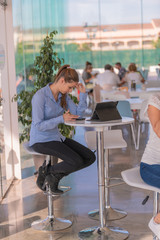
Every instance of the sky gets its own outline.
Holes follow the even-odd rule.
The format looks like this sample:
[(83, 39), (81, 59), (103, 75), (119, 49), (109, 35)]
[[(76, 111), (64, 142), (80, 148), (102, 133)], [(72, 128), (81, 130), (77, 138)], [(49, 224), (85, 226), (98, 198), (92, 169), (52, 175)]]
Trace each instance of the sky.
[[(76, 25), (82, 26), (86, 21), (90, 25), (99, 23), (104, 24), (111, 24), (132, 23), (141, 23), (141, 3), (143, 7), (143, 22), (150, 22), (152, 18), (160, 18), (160, 0), (66, 0), (67, 4), (67, 20), (66, 24), (71, 26)], [(99, 19), (99, 15), (101, 16)]]
[[(144, 23), (149, 22), (154, 18), (160, 18), (160, 0), (13, 0), (13, 12), (14, 26), (20, 25), (23, 21), (23, 29), (27, 29), (54, 26), (82, 26), (86, 23), (89, 25), (95, 25), (100, 24), (105, 25), (109, 24), (113, 25), (115, 24), (136, 23), (141, 23), (142, 19)], [(143, 15), (141, 9), (141, 4), (143, 7)]]

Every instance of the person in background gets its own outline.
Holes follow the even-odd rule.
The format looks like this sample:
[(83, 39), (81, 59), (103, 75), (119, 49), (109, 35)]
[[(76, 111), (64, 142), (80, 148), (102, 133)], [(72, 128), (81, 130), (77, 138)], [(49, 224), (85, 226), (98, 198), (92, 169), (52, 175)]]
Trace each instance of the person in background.
[[(93, 152), (89, 149), (77, 142), (71, 139), (65, 137), (59, 132), (58, 125), (67, 121), (72, 121), (83, 115), (87, 105), (86, 100), (87, 95), (85, 92), (85, 88), (83, 84), (79, 83), (79, 78), (77, 72), (68, 65), (63, 65), (59, 70), (55, 78), (55, 80), (39, 90), (35, 93), (32, 99), (32, 121), (30, 135), (30, 145), (34, 151), (47, 155), (55, 156), (63, 160), (57, 163), (52, 166), (48, 165), (41, 166), (38, 172), (37, 185), (40, 189), (45, 190), (45, 183), (49, 184), (53, 194), (61, 194), (64, 192), (58, 188), (59, 181), (65, 176), (71, 173), (87, 167), (92, 164), (95, 160), (95, 156)], [(80, 92), (80, 98), (78, 106), (73, 102), (68, 94), (76, 87)]]
[(86, 64), (85, 68), (82, 74), (82, 78), (87, 86), (87, 84), (89, 84), (92, 79), (96, 77), (97, 73), (93, 75), (92, 73), (93, 67), (92, 68), (92, 63), (91, 63), (87, 61)]
[(125, 68), (123, 67), (122, 66), (120, 62), (118, 62), (115, 64), (115, 68), (118, 69), (119, 73), (118, 71), (118, 75), (120, 79), (120, 81), (123, 81), (124, 79), (124, 77), (126, 73), (127, 72)]
[(124, 81), (128, 83), (128, 85), (132, 83), (131, 82), (133, 79), (135, 83), (138, 84), (144, 83), (145, 81), (143, 77), (140, 72), (137, 71), (137, 67), (136, 67), (135, 63), (130, 63), (128, 67), (128, 72), (125, 74)]
[(111, 86), (112, 89), (112, 87), (116, 87), (120, 86), (120, 80), (117, 74), (114, 73), (114, 69), (113, 68), (110, 64), (106, 64), (104, 67), (105, 72), (104, 72), (100, 74), (99, 73), (97, 77), (96, 84), (97, 84), (103, 89), (107, 88), (107, 87)]
[[(148, 101), (145, 112), (144, 113), (145, 116), (148, 116), (151, 127), (150, 130), (150, 134), (149, 139), (142, 157), (140, 165), (140, 173), (142, 178), (144, 182), (150, 185), (155, 187), (160, 188), (160, 93), (151, 96)], [(149, 227), (158, 238), (160, 239), (160, 214), (159, 212), (156, 216), (152, 217), (152, 218), (149, 223)]]
[(93, 66), (92, 68), (92, 63), (87, 61), (86, 64), (85, 68), (82, 74), (82, 78), (86, 86), (87, 94), (88, 92), (87, 101), (87, 108), (90, 108), (93, 104), (93, 84), (92, 79), (93, 79), (97, 76), (97, 72), (96, 74), (92, 74)]

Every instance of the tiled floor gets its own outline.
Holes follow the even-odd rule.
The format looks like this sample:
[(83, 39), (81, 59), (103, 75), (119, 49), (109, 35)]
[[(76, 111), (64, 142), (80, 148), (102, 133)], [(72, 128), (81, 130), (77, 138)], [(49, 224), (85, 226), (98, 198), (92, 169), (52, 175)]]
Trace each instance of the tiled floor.
[[(88, 217), (88, 211), (98, 208), (97, 165), (97, 163), (95, 163), (90, 167), (75, 173), (74, 173), (63, 179), (61, 184), (71, 186), (71, 190), (58, 199), (54, 201), (55, 211), (56, 217), (64, 217), (73, 221), (73, 225), (66, 230), (54, 233), (50, 233), (38, 231), (31, 228), (31, 223), (39, 218), (44, 219), (47, 215), (47, 202), (46, 197), (36, 186), (33, 174), (32, 160), (26, 157), (26, 159), (23, 164), (29, 169), (23, 169), (23, 173), (24, 179), (21, 181), (15, 181), (6, 197), (0, 205), (0, 239), (13, 240), (33, 240), (42, 239), (51, 240), (53, 239), (74, 240), (78, 239), (78, 233), (81, 229), (92, 226), (97, 226), (99, 222)], [(152, 234), (147, 225), (152, 215), (153, 203), (153, 197), (151, 192), (148, 202), (143, 206), (141, 203), (148, 193), (148, 191), (145, 191), (122, 184), (111, 189), (111, 206), (127, 211), (128, 216), (120, 220), (110, 222), (109, 224), (113, 226), (117, 226), (128, 230), (130, 234), (128, 240), (149, 240), (153, 239)], [(142, 134), (139, 151), (135, 150), (130, 134), (130, 129), (125, 127), (123, 130), (124, 137), (127, 141), (128, 147), (124, 149), (110, 151), (110, 175), (118, 177), (121, 171), (136, 165), (139, 164), (148, 136), (148, 130), (147, 126)], [(75, 139), (84, 144), (84, 131), (77, 129)], [(97, 238), (101, 240), (105, 238)]]

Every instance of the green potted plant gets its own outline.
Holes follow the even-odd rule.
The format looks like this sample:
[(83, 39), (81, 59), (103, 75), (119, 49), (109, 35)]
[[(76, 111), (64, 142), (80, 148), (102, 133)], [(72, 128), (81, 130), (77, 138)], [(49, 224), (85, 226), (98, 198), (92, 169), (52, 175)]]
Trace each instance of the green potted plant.
[[(48, 35), (44, 38), (42, 47), (40, 48), (40, 52), (39, 56), (37, 56), (34, 62), (34, 64), (29, 73), (33, 78), (34, 82), (34, 86), (33, 90), (29, 91), (25, 90), (21, 91), (15, 98), (18, 102), (18, 106), (19, 122), (22, 124), (23, 128), (22, 132), (20, 135), (20, 142), (27, 140), (28, 142), (29, 138), (29, 134), (31, 125), (32, 116), (31, 115), (32, 111), (32, 107), (31, 102), (33, 95), (40, 89), (45, 86), (50, 82), (54, 81), (54, 79), (56, 75), (57, 70), (60, 68), (62, 63), (64, 63), (64, 58), (60, 59), (57, 54), (57, 53), (54, 49), (55, 41), (54, 43), (54, 38), (57, 33), (57, 31), (53, 31)], [(72, 137), (73, 132), (75, 132), (75, 131), (74, 127), (68, 126), (63, 124), (59, 124), (59, 128), (62, 134), (67, 137)], [(79, 103), (76, 97), (75, 96), (71, 96), (71, 97), (75, 103)]]

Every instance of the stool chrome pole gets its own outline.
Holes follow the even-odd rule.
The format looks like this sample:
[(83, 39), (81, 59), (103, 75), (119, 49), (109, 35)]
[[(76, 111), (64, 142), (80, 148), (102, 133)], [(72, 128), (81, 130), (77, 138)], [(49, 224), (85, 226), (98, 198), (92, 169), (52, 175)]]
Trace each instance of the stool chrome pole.
[[(104, 164), (105, 168), (105, 198), (106, 202), (105, 206), (106, 210), (106, 215), (107, 221), (111, 221), (120, 219), (125, 217), (127, 214), (126, 212), (119, 209), (113, 208), (110, 205), (110, 185), (109, 168), (109, 150), (107, 149), (104, 150), (105, 158)], [(88, 213), (89, 217), (95, 220), (99, 220), (99, 211), (100, 210), (96, 209), (92, 211), (91, 211)], [(115, 185), (116, 187), (116, 184)]]
[(102, 129), (96, 132), (97, 153), (98, 173), (98, 177), (99, 197), (99, 214), (100, 226), (93, 227), (84, 229), (79, 232), (79, 238), (82, 239), (89, 239), (98, 240), (96, 239), (105, 240), (123, 240), (127, 238), (129, 234), (126, 230), (119, 228), (106, 226), (106, 221), (107, 221), (106, 217), (105, 198), (105, 188), (104, 159), (104, 144), (103, 127)]
[[(160, 208), (159, 204), (159, 200), (160, 196), (159, 192), (154, 192), (154, 197), (153, 195), (154, 199), (153, 214), (153, 216), (157, 215), (159, 212), (159, 208)], [(158, 236), (157, 238), (154, 234), (153, 239), (154, 240), (158, 240)]]
[(153, 212), (153, 216), (155, 216), (159, 211), (159, 207), (160, 209), (159, 204), (159, 199), (160, 195), (159, 192), (154, 192), (154, 203)]
[(42, 220), (34, 221), (31, 225), (31, 227), (37, 230), (46, 231), (55, 231), (62, 230), (68, 228), (72, 225), (72, 222), (69, 220), (62, 218), (55, 218), (53, 208), (53, 198), (57, 198), (60, 197), (56, 195), (52, 195), (51, 190), (49, 185), (46, 185), (46, 190), (45, 194), (47, 195), (48, 203), (48, 215), (46, 219)]

